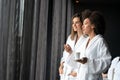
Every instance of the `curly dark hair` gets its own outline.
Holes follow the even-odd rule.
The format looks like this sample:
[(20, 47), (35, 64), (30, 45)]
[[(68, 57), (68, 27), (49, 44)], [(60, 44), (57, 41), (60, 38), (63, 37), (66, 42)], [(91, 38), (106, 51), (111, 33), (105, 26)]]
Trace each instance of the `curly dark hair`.
[(98, 34), (104, 35), (106, 27), (105, 22), (105, 20), (101, 12), (97, 11), (91, 11), (88, 9), (87, 9), (83, 11), (82, 14), (82, 20), (87, 19), (85, 18), (89, 18), (90, 22), (95, 25), (94, 31), (97, 35)]

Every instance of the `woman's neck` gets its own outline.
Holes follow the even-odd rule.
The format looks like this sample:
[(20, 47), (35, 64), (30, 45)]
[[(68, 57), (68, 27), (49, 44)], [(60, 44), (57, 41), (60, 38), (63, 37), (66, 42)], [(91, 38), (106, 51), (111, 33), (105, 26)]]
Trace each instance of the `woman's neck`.
[(90, 40), (97, 35), (95, 33), (91, 33), (90, 35), (89, 33), (89, 38)]
[(80, 35), (83, 35), (82, 30), (81, 32), (77, 32), (77, 37), (78, 39), (82, 36)]

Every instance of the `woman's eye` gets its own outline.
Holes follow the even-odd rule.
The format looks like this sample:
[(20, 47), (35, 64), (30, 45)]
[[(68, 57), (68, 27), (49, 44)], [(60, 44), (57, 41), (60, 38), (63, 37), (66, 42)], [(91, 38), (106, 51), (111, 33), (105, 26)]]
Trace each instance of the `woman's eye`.
[(79, 21), (75, 23), (77, 24), (81, 22), (79, 22)]
[(72, 22), (72, 24), (79, 24), (81, 22), (79, 21), (75, 22)]

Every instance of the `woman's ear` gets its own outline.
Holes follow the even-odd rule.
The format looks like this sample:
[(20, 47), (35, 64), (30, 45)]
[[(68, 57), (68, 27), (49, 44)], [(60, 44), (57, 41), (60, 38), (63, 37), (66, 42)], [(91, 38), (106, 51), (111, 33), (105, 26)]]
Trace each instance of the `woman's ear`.
[(95, 26), (93, 23), (91, 26), (94, 30)]

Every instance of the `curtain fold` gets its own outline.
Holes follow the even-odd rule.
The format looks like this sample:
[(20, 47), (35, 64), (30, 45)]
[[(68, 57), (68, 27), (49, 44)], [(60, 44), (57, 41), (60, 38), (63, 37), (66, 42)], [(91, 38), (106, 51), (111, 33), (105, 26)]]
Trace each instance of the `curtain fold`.
[(22, 39), (21, 51), (20, 56), (21, 57), (20, 60), (20, 80), (29, 80), (30, 78), (31, 70), (30, 72), (31, 65), (31, 61), (32, 57), (31, 59), (32, 53), (31, 54), (32, 46), (32, 39), (33, 35), (32, 37), (33, 29), (33, 21), (34, 17), (33, 19), (34, 11), (34, 0), (24, 0), (24, 9), (23, 24)]
[(40, 9), (40, 0), (35, 0), (34, 7), (33, 21), (33, 27), (32, 40), (31, 50), (31, 54), (30, 67), (30, 78), (28, 79), (33, 80), (35, 80), (36, 68), (37, 63), (36, 65), (37, 56), (37, 52), (38, 40), (38, 34), (39, 30), (38, 32), (39, 28), (39, 23)]
[(16, 45), (17, 34), (18, 26), (18, 21), (15, 19), (19, 19), (17, 18), (18, 14), (16, 13), (18, 9), (17, 7), (16, 9), (16, 4), (19, 3), (15, 0), (0, 0), (0, 38), (1, 36), (0, 41), (0, 65), (1, 63), (0, 68), (0, 80), (16, 80), (18, 76), (16, 75), (18, 74), (17, 69), (17, 62), (18, 64), (17, 60)]
[(46, 61), (47, 57), (46, 59), (47, 53), (47, 33), (48, 19), (48, 8), (49, 0), (41, 0), (40, 5), (40, 9), (39, 20), (39, 24), (38, 39), (38, 46), (37, 51), (37, 55), (36, 59), (37, 57), (36, 68), (36, 73), (35, 80), (45, 80), (46, 76), (46, 65), (47, 59)]

